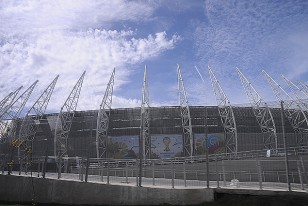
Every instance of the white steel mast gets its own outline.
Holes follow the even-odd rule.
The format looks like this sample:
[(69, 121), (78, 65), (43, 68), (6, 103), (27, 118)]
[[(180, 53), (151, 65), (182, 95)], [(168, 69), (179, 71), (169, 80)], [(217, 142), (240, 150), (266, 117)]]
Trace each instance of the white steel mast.
[(308, 97), (308, 86), (304, 84), (300, 81), (298, 79), (298, 82), (301, 86), (302, 87), (301, 91), (304, 92), (307, 97)]
[(208, 65), (208, 69), (210, 76), (211, 80), (213, 89), (216, 99), (218, 107), (218, 109), (221, 119), (225, 132), (225, 139), (226, 143), (225, 152), (228, 153), (233, 153), (237, 154), (238, 150), (238, 138), (236, 124), (235, 118), (232, 106), (231, 105), (229, 100), (221, 87), (219, 82), (210, 67)]
[[(12, 140), (19, 139), (16, 136), (15, 131), (16, 133), (17, 122), (13, 122), (15, 121), (19, 121), (17, 119), (20, 115), (23, 109), (38, 81), (37, 79), (29, 88), (25, 91), (15, 100), (9, 105), (7, 107), (3, 113), (1, 119), (0, 125), (0, 129), (1, 133), (0, 132), (1, 140), (6, 135), (5, 139), (10, 138), (14, 139)], [(5, 120), (12, 120), (12, 122), (4, 121)], [(18, 145), (22, 144), (21, 143), (21, 142), (17, 144)], [(20, 87), (18, 90), (19, 91)]]
[(140, 138), (142, 138), (142, 144), (143, 150), (142, 148), (143, 154), (143, 159), (150, 159), (151, 157), (151, 146), (150, 127), (150, 104), (148, 87), (147, 74), (147, 67), (145, 66), (143, 82), (142, 93), (141, 112), (141, 123)]
[[(45, 112), (51, 96), (58, 79), (59, 75), (58, 74), (55, 78), (47, 87), (28, 111), (26, 115), (22, 120), (21, 126), (18, 139), (23, 142), (23, 147), (19, 147), (19, 158), (21, 162), (26, 164), (25, 165), (26, 167), (30, 166), (30, 159), (33, 149), (33, 141), (35, 138), (36, 133), (41, 120)], [(27, 167), (26, 170), (27, 172)]]
[(184, 84), (181, 73), (180, 67), (179, 64), (177, 68), (178, 74), (178, 82), (179, 102), (180, 106), (183, 132), (183, 148), (184, 156), (193, 156), (194, 154), (194, 141), (192, 131), (191, 119), (189, 106), (185, 89)]
[(300, 137), (296, 139), (299, 146), (302, 145), (307, 145), (308, 127), (308, 122), (307, 117), (305, 113), (297, 102), (277, 83), (265, 72), (267, 71), (262, 70), (262, 71), (270, 85), (277, 99), (284, 102), (285, 111), (286, 115), (292, 126), (295, 131), (295, 132), (300, 133)]
[(1, 99), (0, 106), (0, 118), (1, 120), (3, 115), (10, 107), (10, 106), (13, 102), (19, 92), (23, 86), (20, 87), (13, 92), (12, 92), (8, 95), (2, 100)]
[[(301, 106), (304, 111), (308, 111), (308, 106), (306, 98), (304, 99), (303, 97), (307, 97), (308, 97), (304, 91), (303, 91), (291, 81), (288, 79), (283, 75), (281, 75), (283, 79), (286, 83), (294, 95), (297, 100), (298, 104)], [(302, 98), (301, 96), (302, 96), (303, 96)]]
[[(54, 157), (58, 156), (58, 158), (61, 158), (67, 155), (68, 138), (70, 130), (74, 116), (76, 110), (83, 81), (86, 71), (84, 71), (69, 95), (61, 109), (58, 115), (56, 123), (54, 139)], [(58, 164), (58, 169), (62, 169), (59, 166)]]
[(248, 80), (240, 70), (240, 69), (236, 68), (237, 71), (245, 91), (248, 98), (252, 107), (253, 111), (259, 125), (260, 125), (262, 133), (266, 134), (266, 135), (263, 139), (263, 144), (265, 149), (270, 149), (277, 150), (278, 145), (278, 141), (275, 124), (271, 111), (266, 103)]
[(110, 112), (112, 104), (113, 86), (114, 84), (115, 68), (112, 73), (109, 81), (106, 88), (104, 96), (101, 103), (100, 108), (98, 112), (97, 124), (96, 139), (96, 150), (97, 158), (107, 158), (108, 156), (108, 134), (109, 122)]

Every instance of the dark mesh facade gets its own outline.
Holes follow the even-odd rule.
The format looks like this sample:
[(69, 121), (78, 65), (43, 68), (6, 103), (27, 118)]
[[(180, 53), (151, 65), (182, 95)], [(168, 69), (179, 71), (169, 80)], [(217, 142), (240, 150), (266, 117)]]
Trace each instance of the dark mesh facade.
[[(69, 135), (68, 152), (68, 156), (85, 156), (89, 153), (91, 157), (96, 157), (95, 150), (95, 142), (97, 118), (97, 110), (91, 111), (76, 111), (74, 117)], [(254, 115), (251, 107), (235, 107), (234, 110), (238, 133), (238, 151), (247, 151), (264, 149), (263, 144), (264, 134), (261, 133), (261, 130)], [(182, 129), (180, 111), (180, 107), (156, 107), (150, 109), (150, 134), (182, 134)], [(128, 108), (126, 109), (112, 109), (110, 115), (109, 136), (130, 136), (135, 135), (139, 136), (140, 132), (140, 108)], [(191, 106), (190, 109), (193, 134), (204, 134), (205, 114), (205, 108), (207, 112), (208, 133), (219, 133), (224, 134), (224, 129), (221, 122), (217, 107), (212, 106)], [(34, 155), (53, 155), (54, 145), (54, 131), (57, 114), (49, 114), (44, 116), (39, 125), (35, 141), (33, 147), (33, 151)], [(279, 147), (282, 147), (282, 135), (281, 116), (280, 109), (273, 108), (272, 111), (277, 130)], [(286, 134), (288, 142), (288, 146), (296, 146), (296, 136), (288, 120), (285, 118), (286, 128)], [(0, 153), (4, 153), (8, 154), (8, 143), (0, 145), (1, 149)]]

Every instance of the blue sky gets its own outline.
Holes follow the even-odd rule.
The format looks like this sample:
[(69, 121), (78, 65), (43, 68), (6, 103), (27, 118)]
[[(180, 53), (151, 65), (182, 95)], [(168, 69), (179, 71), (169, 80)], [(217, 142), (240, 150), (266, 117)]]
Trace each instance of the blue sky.
[[(150, 95), (152, 106), (177, 105), (178, 101), (176, 67), (180, 64), (190, 105), (216, 105), (215, 99), (206, 66), (211, 67), (232, 104), (243, 104), (249, 102), (234, 68), (239, 67), (266, 101), (274, 101), (275, 97), (261, 73), (263, 68), (285, 88), (285, 84), (279, 75), (283, 74), (295, 83), (298, 79), (308, 84), (308, 1), (285, 0), (279, 1), (256, 0), (238, 1), (229, 0), (221, 1), (217, 0), (203, 1), (197, 0), (187, 1), (183, 0), (165, 1), (134, 1), (70, 0), (40, 1), (28, 0), (22, 1), (2, 0), (0, 4), (0, 98), (21, 85), (28, 86), (37, 79), (40, 81), (30, 100), (29, 105), (37, 98), (39, 94), (58, 73), (60, 77), (55, 92), (48, 107), (49, 112), (58, 111), (84, 69), (87, 72), (79, 103), (78, 110), (97, 109), (103, 96), (111, 72), (116, 66), (116, 74), (113, 107), (140, 107), (142, 79), (144, 67), (147, 64)], [(205, 81), (203, 84), (195, 68), (195, 64), (199, 69)]]

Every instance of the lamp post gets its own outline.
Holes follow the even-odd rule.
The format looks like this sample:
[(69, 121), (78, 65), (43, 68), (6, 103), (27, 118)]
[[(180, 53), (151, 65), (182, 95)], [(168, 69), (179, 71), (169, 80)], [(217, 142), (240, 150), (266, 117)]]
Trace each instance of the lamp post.
[(46, 138), (45, 140), (44, 138), (45, 144), (45, 154), (43, 166), (42, 171), (42, 177), (45, 178), (47, 165), (48, 155), (48, 138)]
[(144, 111), (142, 111), (141, 114), (141, 125), (140, 129), (139, 144), (139, 172), (138, 187), (141, 187), (142, 185), (142, 170), (143, 154), (143, 140), (144, 136), (143, 131), (144, 127), (143, 129), (144, 113)]
[(96, 141), (95, 141), (93, 142), (92, 142), (88, 145), (87, 154), (86, 166), (85, 177), (85, 182), (88, 182), (89, 164), (90, 166), (90, 154), (91, 146), (95, 145), (96, 147)]
[(288, 154), (286, 138), (285, 131), (285, 124), (284, 117), (285, 119), (284, 112), (284, 103), (285, 102), (281, 101), (281, 117), (282, 125), (283, 141), (285, 157), (285, 162), (286, 174), (286, 178), (289, 192), (290, 190), (291, 192), (291, 186), (289, 176), (289, 169)]
[(207, 115), (208, 117), (207, 113), (207, 109), (205, 106), (205, 126), (204, 130), (205, 134), (205, 141), (206, 145), (205, 143), (206, 151), (206, 176), (207, 188), (209, 188), (209, 162), (208, 149), (209, 151), (208, 144), (208, 130)]
[[(95, 145), (95, 149), (96, 147), (96, 141), (91, 142), (88, 146), (87, 153), (86, 171), (85, 172), (85, 182), (88, 182), (89, 165), (90, 163), (90, 154), (91, 146)], [(92, 140), (93, 137), (93, 128), (95, 119), (93, 115), (93, 117), (91, 123), (91, 132), (90, 136)]]

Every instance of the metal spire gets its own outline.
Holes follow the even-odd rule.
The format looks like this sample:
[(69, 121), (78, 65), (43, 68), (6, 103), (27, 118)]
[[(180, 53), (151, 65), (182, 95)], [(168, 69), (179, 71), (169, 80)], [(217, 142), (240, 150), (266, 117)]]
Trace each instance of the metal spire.
[[(25, 91), (15, 100), (9, 106), (3, 114), (2, 119), (13, 119), (19, 117), (20, 114), (28, 100), (32, 92), (38, 81), (37, 79), (29, 88)], [(16, 95), (21, 88), (20, 86), (15, 92), (17, 91)]]
[(40, 96), (37, 100), (29, 110), (27, 114), (28, 115), (34, 114), (35, 115), (42, 115), (44, 114), (49, 102), (51, 96), (53, 92), (55, 86), (59, 77), (59, 75), (57, 75), (54, 79), (47, 87)]
[[(55, 86), (59, 76), (58, 74), (56, 77), (48, 86), (43, 92), (33, 105), (28, 111), (25, 117), (22, 121), (22, 122), (19, 135), (19, 140), (23, 142), (23, 147), (19, 147), (19, 158), (23, 158), (27, 161), (23, 163), (29, 163), (29, 157), (32, 152), (32, 146), (33, 148), (32, 142), (34, 139), (37, 131), (38, 125), (43, 114), (44, 114)], [(26, 164), (27, 166), (30, 164)]]
[(297, 101), (302, 108), (303, 110), (307, 111), (308, 109), (307, 101), (306, 103), (301, 96), (301, 95), (303, 96), (307, 96), (305, 92), (303, 91), (291, 81), (288, 79), (283, 75), (281, 75), (283, 79), (286, 83), (294, 95), (296, 97)]
[[(59, 157), (60, 158), (61, 158), (66, 155), (67, 155), (67, 142), (72, 122), (78, 102), (80, 93), (82, 86), (83, 81), (86, 71), (83, 72), (83, 73), (76, 84), (73, 88), (70, 94), (66, 100), (60, 111), (58, 115), (55, 129), (54, 144), (54, 155)], [(60, 165), (58, 165), (58, 169), (62, 169), (60, 167)]]
[(278, 145), (278, 141), (275, 124), (272, 114), (268, 106), (252, 85), (244, 75), (237, 67), (236, 69), (237, 71), (248, 98), (250, 102), (255, 116), (259, 125), (260, 125), (262, 133), (264, 133), (267, 135), (263, 138), (263, 142), (265, 149), (272, 149), (277, 150)]
[(178, 84), (179, 100), (182, 122), (184, 142), (183, 143), (183, 148), (184, 156), (193, 156), (194, 154), (194, 140), (193, 138), (191, 121), (190, 112), (185, 89), (184, 84), (181, 73), (180, 67), (179, 64), (177, 68), (178, 76)]
[(6, 113), (12, 117), (19, 117), (20, 114), (24, 107), (32, 92), (38, 82), (38, 80), (36, 80), (23, 94), (19, 96), (19, 98), (14, 101), (11, 105), (10, 109)]
[[(4, 138), (4, 136), (11, 138), (14, 138), (16, 130), (17, 124), (18, 123), (12, 123), (10, 126), (8, 121), (2, 121), (5, 120), (14, 120), (20, 116), (20, 114), (29, 98), (38, 81), (39, 80), (37, 80), (12, 103), (11, 103), (3, 114), (1, 118), (0, 127), (0, 139)], [(20, 87), (18, 90), (19, 91)]]
[(13, 93), (13, 92), (10, 93), (8, 93), (10, 94), (5, 97), (3, 97), (5, 98), (1, 100), (0, 105), (0, 111), (2, 111), (4, 105), (8, 103), (6, 102), (9, 102), (10, 97), (14, 94)]
[[(22, 121), (21, 130), (20, 128), (19, 138), (23, 140), (33, 140), (35, 135), (37, 124), (36, 124), (44, 113), (48, 104), (56, 83), (58, 79), (59, 75), (58, 75), (44, 91), (29, 110), (28, 111), (25, 117)], [(34, 116), (29, 116), (32, 115)]]
[(302, 87), (301, 91), (304, 92), (307, 97), (308, 97), (308, 86), (304, 84), (300, 81), (298, 79), (298, 82), (301, 86)]
[(263, 70), (262, 71), (270, 85), (276, 97), (279, 101), (283, 101), (284, 103), (286, 115), (295, 131), (296, 132), (301, 133), (300, 138), (297, 139), (297, 143), (300, 145), (305, 144), (307, 144), (308, 128), (308, 122), (307, 117), (303, 110), (302, 109), (286, 91), (277, 83)]
[(13, 92), (12, 92), (3, 99), (0, 104), (0, 120), (2, 120), (3, 115), (10, 107), (17, 95), (23, 86), (20, 87)]
[(97, 124), (96, 141), (96, 148), (97, 158), (101, 158), (102, 157), (107, 158), (108, 146), (108, 135), (109, 119), (112, 102), (113, 88), (114, 83), (115, 69), (114, 69), (112, 73), (109, 81), (107, 85), (107, 87), (98, 112)]
[(151, 157), (151, 140), (149, 128), (150, 128), (150, 120), (149, 116), (150, 110), (150, 104), (148, 87), (147, 76), (147, 67), (145, 66), (143, 82), (142, 93), (141, 113), (141, 125), (140, 138), (142, 138), (143, 158), (144, 159), (150, 159)]
[(232, 106), (231, 105), (229, 100), (225, 94), (214, 74), (209, 66), (208, 65), (208, 69), (210, 76), (214, 93), (215, 94), (218, 107), (218, 109), (221, 119), (225, 131), (226, 143), (226, 153), (234, 153), (236, 154), (238, 150), (238, 144), (237, 140), (238, 138), (236, 124), (235, 118)]

